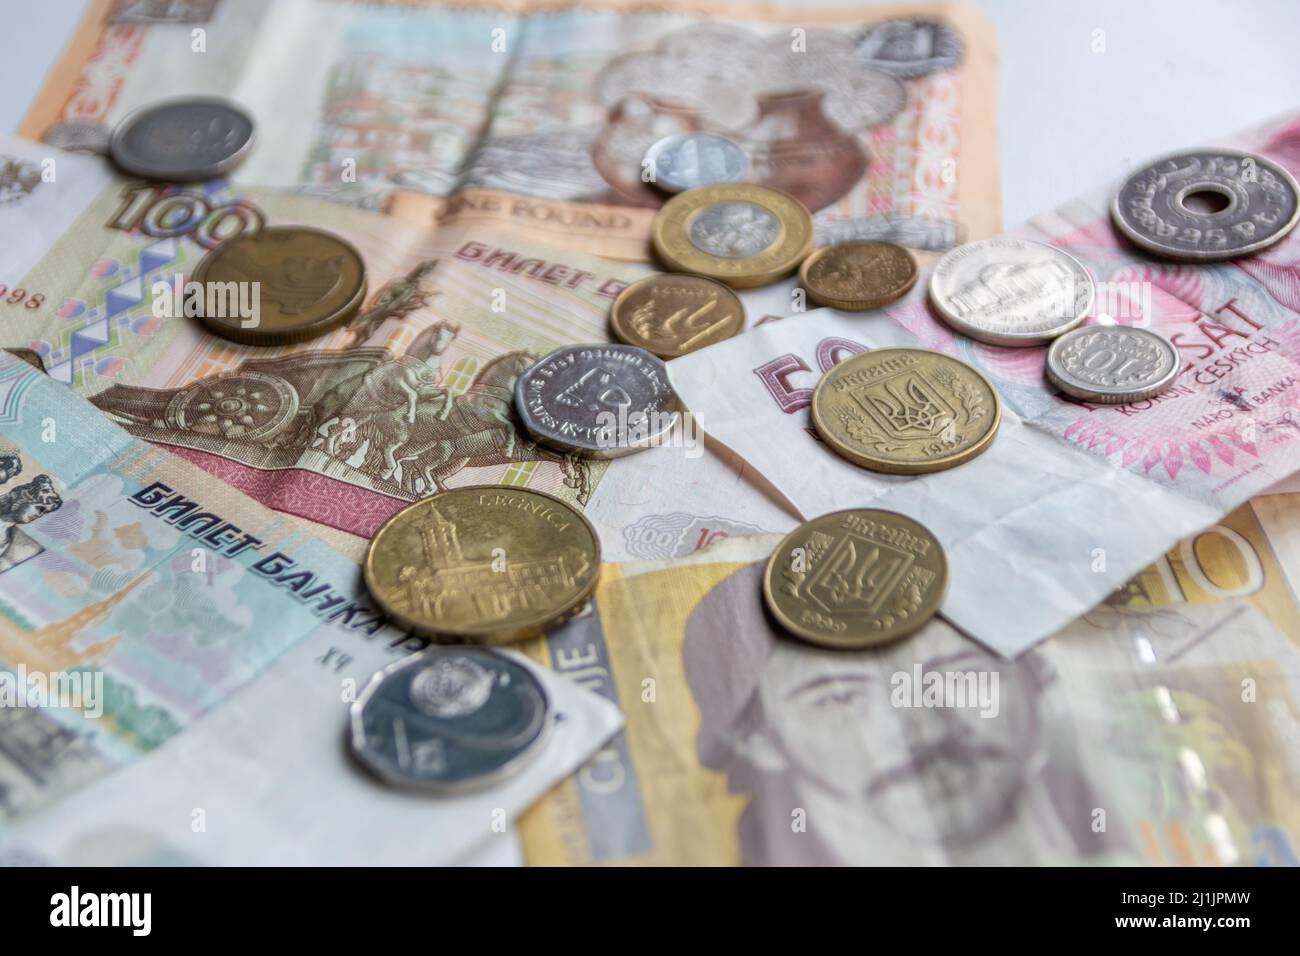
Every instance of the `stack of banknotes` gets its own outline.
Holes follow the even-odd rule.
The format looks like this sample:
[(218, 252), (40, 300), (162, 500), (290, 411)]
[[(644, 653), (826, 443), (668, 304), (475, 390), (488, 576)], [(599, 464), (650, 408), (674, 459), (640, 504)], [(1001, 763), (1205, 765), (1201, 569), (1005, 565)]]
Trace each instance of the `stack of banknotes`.
[[(1001, 349), (958, 336), (927, 304), (928, 266), (960, 242), (1000, 235), (993, 33), (976, 13), (952, 3), (822, 12), (693, 3), (414, 3), (94, 0), (18, 132), (0, 136), (0, 366), (0, 860), (16, 863), (377, 864), (1297, 864), (1300, 859), (1300, 342), (1300, 235), (1246, 259), (1202, 266), (1152, 260), (1122, 241), (1111, 221), (1112, 183), (1010, 231), (1069, 252), (1093, 273), (1106, 315), (1164, 333), (1189, 366), (1161, 401), (1092, 407), (1062, 399), (1043, 379), (1044, 349)], [(538, 756), (506, 781), (471, 793), (438, 797), (384, 786), (346, 752), (347, 711), (372, 674), (428, 644), (388, 622), (368, 597), (359, 565), (376, 530), (426, 489), (395, 481), (382, 456), (339, 447), (320, 409), (347, 409), (356, 427), (379, 422), (407, 375), (432, 372), (451, 404), (511, 383), (531, 361), (567, 344), (610, 341), (609, 308), (621, 289), (653, 271), (649, 228), (663, 197), (640, 177), (646, 147), (682, 124), (730, 129), (798, 162), (819, 245), (880, 238), (914, 250), (922, 277), (904, 298), (877, 312), (805, 311), (796, 278), (741, 293), (748, 329), (667, 364), (687, 416), (669, 442), (612, 462), (547, 453), (497, 415), (446, 414), (444, 486), (512, 485), (553, 494), (583, 512), (598, 532), (604, 562), (591, 604), (564, 625), (506, 651), (541, 682), (557, 716)], [(804, 519), (855, 506), (919, 515), (945, 544), (951, 581), (940, 615), (907, 640), (860, 652), (825, 650), (790, 640), (764, 611), (761, 573), (777, 541)], [(807, 415), (815, 382), (842, 355), (897, 345), (949, 353), (980, 370), (1002, 396), (1001, 430), (987, 452), (960, 468), (914, 478), (865, 472), (820, 443)], [(327, 228), (364, 258), (369, 291), (355, 319), (306, 343), (269, 347), (237, 344), (154, 308), (159, 291), (234, 231), (294, 225)], [(231, 177), (180, 186), (129, 178), (85, 145), (161, 94), (234, 98), (259, 119), (255, 149)], [(859, 127), (834, 93), (785, 74), (781, 53), (801, 31), (834, 31), (906, 94), (897, 113)], [(1223, 140), (1300, 173), (1300, 113)], [(254, 409), (236, 428), (203, 415), (224, 400)], [(716, 67), (745, 47), (744, 71)]]

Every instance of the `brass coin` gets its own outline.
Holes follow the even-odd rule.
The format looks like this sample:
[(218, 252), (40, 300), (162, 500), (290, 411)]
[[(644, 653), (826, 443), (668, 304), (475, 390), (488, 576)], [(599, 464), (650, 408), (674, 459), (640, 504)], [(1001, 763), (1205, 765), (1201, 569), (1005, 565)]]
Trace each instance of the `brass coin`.
[(888, 242), (854, 241), (820, 249), (812, 253), (800, 266), (800, 283), (816, 304), (848, 311), (865, 311), (885, 307), (905, 295), (916, 283), (920, 271), (915, 258), (903, 247)]
[[(281, 345), (310, 340), (346, 322), (360, 308), (366, 292), (366, 270), (359, 252), (347, 241), (323, 230), (301, 227), (268, 227), (253, 235), (239, 235), (223, 241), (200, 261), (191, 278), (203, 286), (204, 299), (198, 319), (213, 333), (232, 341), (253, 345)], [(252, 302), (254, 316), (249, 319), (241, 305)]]
[(766, 604), (777, 621), (793, 635), (815, 644), (838, 649), (859, 649), (881, 644), (907, 635), (925, 624), (938, 610), (947, 588), (947, 561), (941, 545), (927, 528), (904, 515), (884, 510), (852, 509), (828, 514), (806, 522), (786, 536), (775, 549), (766, 567), (763, 587)]
[(889, 348), (869, 351), (835, 365), (821, 379), (814, 390), (811, 410), (813, 423), (819, 435), (837, 454), (866, 469), (895, 474), (920, 474), (948, 469), (976, 457), (991, 444), (1000, 423), (1001, 411), (999, 395), (985, 377), (965, 363), (940, 353), (915, 348)]
[(652, 243), (657, 256), (671, 269), (712, 278), (735, 288), (747, 288), (768, 284), (793, 271), (812, 248), (814, 236), (811, 214), (797, 199), (778, 190), (750, 183), (727, 183), (687, 190), (665, 203), (652, 224)]
[(577, 612), (596, 587), (600, 563), (600, 544), (594, 528), (581, 514), (554, 496), (510, 486), (476, 486), (448, 490), (418, 501), (398, 512), (375, 533), (364, 562), (364, 577), (371, 596), (390, 618), (414, 632), (447, 643), (499, 644), (536, 636)]
[(686, 274), (660, 274), (641, 279), (623, 290), (613, 304), (610, 320), (615, 335), (623, 342), (643, 348), (664, 359), (674, 358), (734, 336), (744, 330), (745, 312), (740, 299), (727, 287), (710, 279)]

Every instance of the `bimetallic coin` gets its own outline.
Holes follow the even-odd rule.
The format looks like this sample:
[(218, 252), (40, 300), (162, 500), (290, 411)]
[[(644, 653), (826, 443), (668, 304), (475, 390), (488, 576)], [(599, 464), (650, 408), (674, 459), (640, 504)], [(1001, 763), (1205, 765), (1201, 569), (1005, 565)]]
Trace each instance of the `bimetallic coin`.
[(990, 344), (1013, 347), (1042, 345), (1082, 323), (1092, 308), (1095, 294), (1094, 282), (1087, 268), (1074, 257), (1049, 245), (1021, 239), (1003, 237), (967, 243), (950, 251), (939, 260), (931, 274), (929, 289), (932, 304), (947, 324), (971, 338)]
[(350, 243), (329, 232), (303, 227), (268, 227), (255, 234), (235, 236), (222, 242), (199, 262), (192, 279), (203, 286), (203, 300), (198, 318), (213, 333), (229, 340), (252, 345), (281, 345), (310, 340), (348, 321), (360, 307), (366, 292), (366, 270), (360, 254)]
[(743, 148), (733, 141), (722, 136), (704, 133), (689, 133), (669, 136), (655, 142), (646, 153), (643, 166), (653, 173), (653, 183), (666, 191), (675, 193), (712, 184), (738, 182), (745, 178), (749, 169), (749, 160)]
[(800, 267), (800, 283), (814, 303), (848, 311), (863, 311), (882, 308), (902, 297), (915, 285), (919, 272), (916, 260), (906, 249), (888, 242), (862, 241), (845, 243), (820, 249), (812, 253)]
[(152, 179), (186, 181), (210, 179), (230, 172), (244, 159), (253, 142), (255, 127), (250, 116), (235, 104), (219, 98), (190, 97), (165, 101), (144, 107), (128, 115), (113, 132), (109, 148), (113, 161), (127, 173)]
[(917, 630), (937, 612), (946, 591), (948, 575), (946, 557), (940, 544), (926, 527), (901, 514), (883, 510), (855, 509), (826, 514), (803, 524), (781, 540), (769, 560), (764, 577), (764, 597), (771, 614), (789, 633), (815, 644), (838, 649), (858, 649), (885, 643)]
[(652, 224), (652, 241), (656, 254), (669, 268), (718, 280), (738, 289), (768, 284), (792, 271), (813, 247), (813, 225), (810, 213), (797, 199), (770, 187), (742, 183), (709, 186), (684, 192), (663, 205)]
[(643, 348), (664, 359), (677, 357), (731, 337), (744, 330), (745, 312), (740, 299), (726, 286), (706, 278), (683, 274), (661, 274), (647, 277), (632, 284), (620, 293), (611, 310), (611, 326), (616, 336), (626, 343)]
[(395, 662), (374, 675), (350, 708), (351, 744), (355, 756), (385, 781), (446, 794), (463, 792), (485, 786), (513, 774), (541, 750), (552, 720), (546, 692), (537, 677), (523, 664), (490, 651), (474, 648), (433, 648)]
[(571, 453), (594, 458), (615, 458), (651, 447), (671, 431), (678, 418), (678, 399), (670, 384), (664, 362), (644, 349), (629, 345), (595, 343), (561, 348), (548, 354), (523, 372), (515, 382), (515, 406), (529, 434), (537, 441)]
[(1265, 157), (1231, 150), (1198, 150), (1165, 157), (1152, 162), (1132, 174), (1121, 187), (1112, 203), (1112, 217), (1117, 227), (1136, 245), (1157, 255), (1184, 261), (1209, 261), (1226, 260), (1261, 250), (1283, 239), (1300, 222), (1300, 187), (1289, 171)]
[(536, 636), (575, 613), (594, 591), (599, 571), (600, 547), (595, 530), (582, 515), (556, 497), (512, 486), (475, 486), (448, 490), (415, 502), (389, 519), (373, 537), (363, 567), (368, 591), (384, 613), (402, 626), (436, 641), (497, 644)]
[(940, 353), (910, 348), (891, 348), (868, 351), (841, 362), (825, 373), (813, 391), (811, 411), (813, 423), (820, 437), (838, 454), (857, 465), (875, 471), (897, 474), (919, 474), (948, 469), (974, 458), (989, 447), (1000, 425), (1000, 400), (993, 386), (979, 372), (962, 362)]
[(1145, 329), (1116, 325), (1080, 328), (1056, 340), (1048, 351), (1046, 373), (1053, 385), (1065, 394), (1085, 401), (1102, 404), (1124, 404), (1150, 398), (1166, 390), (1175, 380), (1180, 370), (1179, 352), (1171, 342), (1157, 333)]

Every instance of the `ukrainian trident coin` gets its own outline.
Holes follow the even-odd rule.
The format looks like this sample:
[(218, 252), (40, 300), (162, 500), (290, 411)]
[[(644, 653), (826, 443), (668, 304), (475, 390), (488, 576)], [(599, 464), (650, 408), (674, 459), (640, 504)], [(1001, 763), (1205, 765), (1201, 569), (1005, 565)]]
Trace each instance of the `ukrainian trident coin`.
[(939, 260), (931, 274), (929, 289), (931, 302), (942, 318), (956, 330), (978, 341), (1001, 346), (1039, 346), (1083, 323), (1092, 307), (1095, 295), (1094, 282), (1087, 268), (1076, 258), (1047, 244), (1008, 237), (969, 242), (950, 251)]
[(689, 133), (669, 136), (659, 140), (649, 147), (642, 164), (653, 176), (654, 184), (668, 192), (678, 193), (685, 190), (718, 183), (738, 182), (744, 179), (749, 169), (749, 160), (742, 146), (725, 137), (707, 133)]
[(463, 792), (493, 783), (516, 772), (542, 749), (552, 718), (545, 689), (537, 677), (523, 664), (499, 654), (478, 648), (432, 648), (393, 663), (374, 675), (350, 708), (351, 744), (354, 755), (378, 776), (389, 782), (446, 794)]
[(192, 277), (203, 291), (198, 319), (213, 333), (229, 340), (252, 345), (288, 345), (317, 337), (348, 321), (362, 305), (366, 291), (366, 269), (360, 254), (350, 243), (331, 233), (306, 227), (268, 227), (255, 234), (234, 236), (220, 243), (199, 262)]
[(1080, 328), (1056, 340), (1048, 351), (1046, 367), (1047, 376), (1054, 386), (1071, 397), (1098, 404), (1125, 404), (1153, 397), (1172, 386), (1180, 370), (1179, 352), (1170, 341), (1157, 333), (1141, 328), (1113, 325)]
[(611, 326), (616, 336), (626, 343), (643, 348), (664, 359), (674, 358), (734, 336), (744, 330), (745, 314), (743, 304), (733, 291), (726, 286), (704, 277), (669, 273), (649, 276), (631, 284), (620, 293), (611, 310)]
[(937, 539), (923, 525), (901, 514), (883, 510), (855, 509), (827, 514), (800, 525), (779, 543), (766, 565), (763, 588), (765, 601), (773, 617), (790, 633), (809, 642), (832, 648), (858, 649), (888, 642), (917, 630), (937, 612), (946, 591), (948, 575), (946, 557)]
[(884, 307), (902, 297), (915, 285), (919, 272), (916, 260), (907, 250), (892, 243), (873, 241), (854, 241), (818, 249), (804, 260), (799, 272), (801, 285), (816, 304), (848, 311), (865, 311)]
[(812, 395), (811, 418), (820, 437), (838, 454), (857, 465), (875, 471), (897, 474), (919, 474), (948, 469), (976, 457), (989, 447), (999, 427), (1001, 411), (998, 393), (983, 375), (959, 360), (940, 353), (910, 348), (885, 348), (863, 353), (833, 366), (819, 381)]
[(615, 458), (651, 447), (669, 433), (678, 420), (678, 401), (662, 361), (641, 347), (598, 343), (565, 347), (553, 351), (525, 370), (515, 382), (515, 406), (527, 432), (537, 441), (571, 453), (594, 458)]
[(812, 248), (814, 238), (811, 214), (798, 200), (774, 188), (746, 183), (712, 185), (680, 193), (661, 208), (652, 225), (652, 242), (656, 255), (672, 270), (705, 276), (739, 289), (767, 284), (794, 270)]
[(539, 635), (578, 611), (597, 585), (601, 550), (595, 530), (582, 515), (556, 497), (512, 486), (474, 486), (448, 490), (420, 500), (396, 513), (373, 537), (362, 569), (369, 592), (384, 613), (402, 626), (436, 641), (497, 644)]
[(253, 144), (254, 122), (242, 108), (224, 99), (209, 97), (186, 97), (153, 104), (131, 113), (115, 128), (109, 144), (109, 152), (114, 162), (127, 173), (147, 178), (182, 182), (208, 179), (227, 174), (244, 159)]
[(1155, 160), (1132, 174), (1121, 186), (1112, 203), (1112, 220), (1126, 237), (1145, 250), (1172, 259), (1195, 262), (1225, 260), (1255, 252), (1282, 240), (1300, 222), (1300, 185), (1288, 170), (1267, 158), (1239, 151), (1206, 149), (1182, 153)]

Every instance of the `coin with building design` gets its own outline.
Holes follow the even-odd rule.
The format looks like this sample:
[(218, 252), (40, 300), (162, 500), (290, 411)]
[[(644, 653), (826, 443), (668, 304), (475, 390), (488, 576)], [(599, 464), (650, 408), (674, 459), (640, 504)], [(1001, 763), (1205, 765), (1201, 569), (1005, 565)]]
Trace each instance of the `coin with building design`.
[(813, 391), (811, 413), (814, 426), (825, 443), (847, 460), (871, 470), (897, 474), (921, 474), (950, 468), (976, 457), (990, 445), (1000, 424), (1000, 401), (994, 387), (977, 370), (950, 356), (921, 349), (889, 348), (863, 353), (831, 367)]
[(397, 513), (374, 535), (364, 563), (365, 581), (373, 599), (393, 621), (435, 641), (496, 644), (537, 636), (579, 610), (596, 586), (601, 551), (595, 530), (581, 514), (554, 496), (510, 486), (476, 486), (449, 490), (418, 501)]
[(937, 612), (947, 588), (947, 561), (941, 545), (926, 527), (906, 516), (894, 512), (872, 509), (852, 509), (824, 515), (801, 525), (782, 540), (769, 559), (764, 576), (764, 599), (773, 617), (790, 633), (814, 644), (841, 649), (858, 649), (884, 643), (905, 636), (920, 627)]

